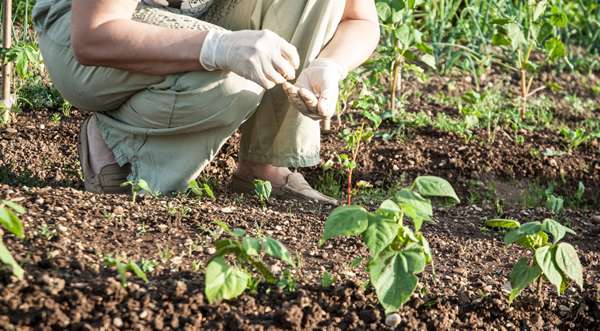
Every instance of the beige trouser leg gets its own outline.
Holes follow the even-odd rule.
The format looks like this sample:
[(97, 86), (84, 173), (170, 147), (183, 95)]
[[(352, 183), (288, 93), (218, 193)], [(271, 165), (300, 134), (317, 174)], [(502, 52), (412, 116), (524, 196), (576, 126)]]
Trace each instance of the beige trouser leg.
[[(221, 146), (240, 124), (249, 118), (259, 103), (263, 100), (256, 114), (249, 119), (243, 128), (242, 158), (252, 161), (286, 166), (308, 166), (318, 163), (319, 136), (318, 124), (302, 116), (290, 106), (282, 89), (269, 91), (263, 99), (264, 90), (257, 85), (234, 74), (222, 71), (201, 71), (167, 75), (145, 75), (108, 68), (80, 66), (74, 59), (70, 42), (70, 0), (39, 0), (34, 10), (34, 22), (47, 69), (56, 87), (66, 99), (79, 108), (96, 112), (95, 119), (109, 148), (114, 152), (117, 161), (121, 166), (133, 158), (131, 180), (145, 179), (152, 189), (157, 189), (164, 193), (186, 190), (189, 182), (197, 177), (203, 168), (215, 155)], [(227, 29), (256, 29), (269, 28), (292, 42), (299, 50), (304, 66), (308, 59), (314, 58), (336, 29), (343, 6), (325, 5), (344, 1), (306, 0), (219, 0), (206, 16)], [(196, 19), (175, 14), (160, 9), (139, 7), (133, 19), (172, 28), (215, 29), (221, 28)], [(218, 12), (227, 3), (236, 4)]]

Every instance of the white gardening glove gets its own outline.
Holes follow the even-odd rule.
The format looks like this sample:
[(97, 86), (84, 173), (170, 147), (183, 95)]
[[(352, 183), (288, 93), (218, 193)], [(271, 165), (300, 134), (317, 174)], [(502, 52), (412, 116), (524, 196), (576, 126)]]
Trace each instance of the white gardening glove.
[(245, 78), (253, 81), (266, 89), (272, 88), (276, 85), (295, 78), (295, 71), (299, 65), (299, 56), (295, 47), (273, 32), (268, 30), (244, 30), (232, 32), (230, 31), (210, 30), (203, 44), (199, 60), (205, 69), (209, 71), (217, 69), (229, 70)]
[(335, 112), (339, 90), (338, 83), (346, 77), (348, 73), (346, 67), (337, 60), (325, 58), (320, 58), (312, 61), (307, 68), (303, 70), (296, 82), (295, 86), (287, 82), (282, 85), (289, 98), (291, 104), (296, 108), (304, 115), (314, 120), (319, 120), (331, 118)]

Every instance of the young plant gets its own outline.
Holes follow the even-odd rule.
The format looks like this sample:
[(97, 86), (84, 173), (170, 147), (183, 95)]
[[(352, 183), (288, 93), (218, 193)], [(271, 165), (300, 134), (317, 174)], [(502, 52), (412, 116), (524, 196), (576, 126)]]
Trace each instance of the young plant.
[[(232, 232), (226, 224), (216, 221), (215, 222), (220, 226), (232, 237), (230, 239), (220, 240), (214, 244), (218, 250), (208, 261), (206, 265), (206, 283), (205, 294), (209, 302), (211, 303), (221, 299), (231, 299), (237, 297), (248, 287), (256, 287), (257, 280), (252, 281), (250, 269), (253, 269), (260, 274), (259, 279), (263, 278), (271, 284), (275, 284), (277, 280), (266, 265), (260, 259), (260, 255), (263, 249), (272, 257), (275, 257), (284, 261), (295, 268), (294, 262), (287, 248), (281, 243), (275, 239), (268, 237), (253, 237), (245, 236), (245, 231), (239, 228), (235, 228)], [(234, 255), (237, 263), (233, 268), (222, 258), (230, 253)]]
[[(0, 223), (9, 231), (22, 239), (23, 237), (23, 227), (21, 222), (14, 212), (21, 214), (25, 214), (25, 209), (19, 205), (13, 202), (4, 200), (0, 200)], [(8, 249), (3, 243), (1, 234), (0, 236), (0, 265), (2, 264), (11, 266), (13, 275), (17, 277), (21, 281), (23, 278), (24, 272), (20, 265), (16, 262)]]
[(600, 138), (600, 130), (592, 131), (594, 132), (589, 132), (582, 128), (579, 128), (575, 130), (571, 130), (567, 127), (565, 127), (560, 130), (560, 134), (564, 136), (564, 137), (569, 143), (569, 147), (567, 153), (571, 153), (572, 150), (577, 148), (580, 145), (590, 141), (595, 138)]
[[(525, 248), (532, 248), (534, 255), (531, 267), (528, 263), (528, 257), (521, 258), (515, 265), (510, 275), (510, 281), (512, 288), (509, 299), (511, 303), (521, 292), (525, 288), (537, 280), (537, 297), (541, 294), (543, 279), (556, 286), (558, 295), (563, 294), (573, 279), (583, 292), (583, 270), (576, 251), (569, 243), (558, 243), (567, 233), (576, 234), (574, 231), (551, 219), (547, 219), (542, 222), (529, 222), (522, 225), (518, 222), (513, 220), (498, 219), (485, 222), (489, 226), (516, 228), (508, 232), (504, 237), (505, 249), (511, 244), (516, 242)], [(553, 242), (549, 244), (547, 232), (553, 236)]]
[[(419, 230), (424, 220), (432, 221), (430, 217), (433, 213), (431, 201), (421, 195), (450, 197), (460, 201), (449, 183), (443, 179), (431, 176), (416, 177), (410, 188), (405, 188), (396, 193), (395, 202), (391, 200), (385, 200), (374, 214), (359, 206), (351, 205), (336, 208), (328, 217), (320, 244), (321, 246), (330, 237), (360, 235), (372, 254), (367, 264), (367, 270), (380, 302), (388, 315), (394, 312), (408, 300), (417, 286), (418, 280), (416, 274), (423, 271), (426, 263), (431, 263), (434, 277), (435, 273), (431, 251), (427, 241)], [(414, 220), (414, 231), (403, 223), (405, 215)]]
[(154, 259), (151, 260), (143, 259), (140, 261), (140, 266), (141, 270), (145, 273), (149, 273), (155, 271), (155, 266), (156, 266), (160, 263)]
[(423, 70), (419, 67), (415, 65), (407, 64), (420, 58), (411, 50), (417, 48), (425, 53), (420, 60), (435, 69), (435, 59), (432, 55), (433, 51), (430, 47), (423, 42), (423, 33), (419, 31), (412, 26), (412, 21), (405, 20), (414, 13), (415, 7), (423, 4), (423, 1), (405, 0), (378, 0), (376, 3), (377, 12), (382, 26), (388, 37), (387, 46), (379, 46), (376, 51), (386, 55), (371, 61), (386, 62), (391, 68), (392, 75), (391, 96), (391, 107), (392, 113), (395, 108), (396, 100), (396, 92), (400, 90), (401, 74), (401, 68), (412, 70), (419, 75), (423, 75)]
[(320, 281), (321, 286), (324, 287), (331, 287), (335, 282), (338, 278), (338, 274), (333, 277), (332, 278), (332, 274), (326, 271), (324, 271), (323, 275)]
[[(353, 170), (356, 166), (356, 159), (358, 155), (361, 141), (365, 141), (365, 143), (369, 143), (374, 135), (373, 131), (381, 124), (382, 120), (380, 116), (376, 114), (374, 110), (368, 110), (371, 108), (378, 111), (378, 106), (374, 104), (370, 93), (364, 88), (360, 96), (360, 100), (354, 102), (353, 106), (362, 108), (362, 112), (363, 118), (360, 130), (351, 131), (347, 129), (344, 130), (342, 137), (347, 143), (347, 149), (352, 152), (352, 158), (350, 159), (347, 155), (343, 154), (338, 159), (342, 168), (348, 172), (348, 176), (347, 193), (348, 197), (347, 204), (350, 205), (352, 195), (356, 194), (356, 190), (352, 190), (352, 174)], [(365, 127), (368, 119), (373, 123), (373, 128)]]
[[(548, 62), (565, 56), (565, 46), (561, 41), (559, 35), (555, 35), (554, 31), (566, 26), (568, 22), (567, 16), (556, 6), (550, 7), (548, 0), (525, 2), (522, 22), (518, 22), (512, 17), (504, 17), (493, 20), (489, 22), (498, 26), (500, 32), (493, 36), (493, 44), (517, 53), (516, 60), (516, 68), (497, 60), (495, 61), (514, 71), (521, 73), (521, 100), (522, 104), (521, 117), (525, 119), (527, 108), (527, 100), (537, 92), (542, 90), (548, 86), (553, 89), (561, 89), (555, 84), (546, 84), (531, 91), (531, 86), (534, 78)], [(545, 58), (541, 63), (534, 62), (530, 57), (535, 49)], [(489, 54), (488, 59), (493, 55)]]
[(214, 194), (213, 193), (209, 185), (205, 183), (204, 183), (202, 188), (201, 189), (197, 181), (193, 180), (192, 180), (189, 186), (189, 188), (197, 197), (198, 195), (198, 204), (200, 204), (203, 193), (204, 192), (214, 200), (215, 200)]
[(124, 263), (120, 255), (116, 253), (114, 259), (109, 255), (105, 256), (104, 261), (104, 265), (113, 266), (117, 267), (117, 271), (121, 277), (122, 286), (127, 290), (126, 272), (129, 270), (133, 271), (137, 276), (141, 278), (147, 283), (149, 282), (144, 272), (139, 266), (130, 260), (127, 259), (128, 263)]
[(276, 286), (283, 289), (289, 289), (289, 291), (293, 292), (296, 290), (297, 284), (297, 277), (293, 275), (292, 275), (290, 270), (286, 268), (283, 272), (282, 276), (280, 276)]
[(137, 184), (133, 184), (133, 181), (128, 181), (124, 183), (121, 184), (120, 187), (124, 187), (128, 185), (132, 185), (133, 189), (133, 195), (132, 200), (134, 204), (135, 202), (136, 196), (138, 191), (145, 190), (151, 192), (152, 192), (148, 185), (146, 181), (142, 179), (138, 179), (138, 180)]
[(264, 181), (255, 179), (253, 182), (256, 188), (253, 192), (259, 197), (261, 205), (266, 205), (265, 201), (269, 199), (271, 194), (272, 188), (272, 184), (268, 181)]

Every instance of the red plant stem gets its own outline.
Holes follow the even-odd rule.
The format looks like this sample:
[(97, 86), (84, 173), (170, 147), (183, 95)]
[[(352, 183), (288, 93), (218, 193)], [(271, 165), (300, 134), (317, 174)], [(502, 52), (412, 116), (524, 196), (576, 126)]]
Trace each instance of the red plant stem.
[[(366, 117), (364, 117), (362, 122), (360, 132), (359, 130), (359, 135), (357, 143), (357, 145), (353, 154), (353, 158), (352, 161), (354, 162), (356, 161), (356, 157), (359, 149), (363, 131), (365, 123)], [(347, 205), (351, 205), (351, 195), (352, 197), (351, 190), (351, 180), (352, 174), (353, 168), (349, 169), (348, 183), (348, 187), (347, 191), (348, 195)]]

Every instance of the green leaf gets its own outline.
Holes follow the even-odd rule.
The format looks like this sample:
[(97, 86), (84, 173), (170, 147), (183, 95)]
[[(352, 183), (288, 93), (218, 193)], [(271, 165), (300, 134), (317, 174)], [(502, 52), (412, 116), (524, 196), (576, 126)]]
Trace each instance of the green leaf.
[(564, 27), (568, 24), (568, 19), (565, 13), (559, 11), (561, 10), (556, 6), (553, 6), (551, 10), (552, 14), (551, 18), (550, 19), (550, 24), (555, 25), (559, 27)]
[(428, 65), (432, 68), (435, 69), (436, 67), (435, 57), (431, 55), (427, 54), (426, 54), (421, 57), (421, 61), (422, 61)]
[(505, 249), (511, 244), (524, 237), (530, 235), (536, 235), (540, 232), (542, 227), (539, 222), (530, 222), (522, 225), (517, 229), (509, 231), (504, 237), (505, 245)]
[(541, 45), (546, 38), (550, 36), (552, 34), (553, 30), (552, 26), (549, 24), (544, 24), (538, 29), (536, 34), (534, 34), (534, 38), (535, 37), (538, 44)]
[(563, 90), (563, 88), (555, 83), (553, 82), (547, 82), (546, 81), (545, 86), (551, 87), (549, 88), (553, 90), (554, 91), (559, 91), (559, 92)]
[(138, 183), (135, 186), (139, 187), (137, 189), (138, 192), (141, 189), (151, 192), (151, 190), (148, 185), (146, 181), (142, 179), (138, 179)]
[(214, 222), (222, 228), (231, 235), (233, 235), (232, 231), (230, 229), (226, 224), (216, 220), (213, 220), (213, 222)]
[(232, 236), (237, 237), (241, 237), (245, 235), (245, 231), (244, 230), (240, 228), (237, 228), (232, 231)]
[(506, 36), (502, 34), (496, 34), (492, 36), (493, 45), (496, 46), (507, 46), (511, 45), (510, 39), (509, 41)]
[(511, 228), (516, 227), (520, 227), (520, 222), (513, 220), (499, 219), (495, 219), (493, 220), (486, 221), (486, 225), (490, 226), (499, 227)]
[(566, 233), (576, 234), (576, 232), (551, 219), (545, 219), (542, 225), (542, 230), (549, 233), (553, 235), (553, 244), (555, 244), (559, 241), (564, 237)]
[(374, 124), (375, 128), (379, 127), (380, 123), (381, 125), (382, 120), (380, 116), (371, 111), (364, 111), (363, 114), (366, 117), (371, 120)]
[(414, 219), (422, 219), (431, 220), (429, 216), (433, 214), (432, 206), (430, 200), (422, 197), (419, 193), (410, 191), (407, 189), (403, 189), (395, 195), (395, 199), (401, 207), (407, 211), (407, 215)]
[(386, 315), (393, 313), (408, 300), (415, 289), (419, 280), (414, 273), (419, 273), (423, 271), (425, 266), (425, 258), (423, 253), (418, 249), (406, 249), (402, 251), (394, 251), (386, 248), (378, 257), (373, 259), (370, 269), (370, 278), (373, 285), (375, 287), (378, 298), (385, 310)]
[(220, 257), (210, 262), (207, 266), (205, 281), (205, 294), (209, 302), (212, 303), (221, 299), (231, 299), (236, 297), (243, 293), (248, 283), (250, 276), (244, 272), (236, 268), (232, 268)]
[(362, 207), (355, 205), (348, 206), (342, 206), (335, 209), (329, 216), (326, 222), (323, 236), (319, 245), (322, 245), (324, 241), (332, 237), (356, 235), (365, 231), (368, 225), (368, 212)]
[(545, 246), (538, 249), (535, 252), (536, 261), (547, 278), (549, 282), (556, 286), (558, 294), (560, 291), (563, 276), (556, 262), (556, 257), (557, 245), (554, 246)]
[(527, 265), (528, 259), (529, 258), (523, 257), (516, 263), (511, 272), (510, 277), (510, 281), (512, 288), (509, 298), (509, 303), (511, 303), (520, 293), (523, 289), (535, 281), (542, 273), (542, 271), (539, 265), (531, 267)]
[(194, 180), (192, 180), (189, 185), (188, 188), (191, 189), (199, 189), (198, 183)]
[(509, 23), (507, 26), (507, 35), (508, 37), (511, 41), (511, 47), (513, 51), (516, 51), (521, 45), (526, 44), (526, 40), (524, 35), (519, 25), (514, 23)]
[(368, 218), (369, 223), (367, 228), (362, 234), (364, 242), (371, 252), (373, 257), (378, 256), (386, 247), (392, 243), (398, 232), (399, 225), (391, 218), (381, 215), (369, 215)]
[(421, 194), (425, 196), (438, 196), (449, 197), (454, 198), (458, 203), (460, 200), (452, 187), (449, 182), (441, 178), (433, 176), (420, 176), (415, 179), (418, 189)]
[(242, 246), (245, 252), (250, 256), (258, 255), (262, 249), (262, 247), (259, 240), (255, 238), (251, 237), (244, 237), (242, 241)]
[(427, 263), (430, 263), (432, 267), (432, 275), (435, 283), (436, 280), (434, 263), (433, 258), (433, 256), (430, 247), (427, 240), (424, 237), (422, 233), (419, 233), (418, 236), (419, 241), (421, 244), (423, 248), (423, 252)]
[(348, 264), (353, 267), (358, 267), (360, 264), (365, 258), (363, 257), (359, 257), (354, 259)]
[(535, 6), (533, 16), (533, 21), (537, 21), (540, 16), (541, 15), (543, 14), (547, 5), (547, 2), (545, 1), (539, 1)]
[(16, 235), (20, 238), (23, 238), (23, 227), (21, 222), (18, 218), (11, 210), (4, 208), (0, 208), (0, 222), (11, 232)]
[(556, 256), (556, 262), (559, 267), (564, 273), (567, 277), (575, 281), (580, 287), (581, 291), (583, 291), (583, 280), (582, 267), (578, 255), (573, 246), (567, 243), (562, 243), (558, 245)]
[(149, 281), (147, 277), (140, 267), (135, 263), (130, 261), (129, 260), (129, 264), (127, 264), (127, 269), (132, 270), (137, 276), (141, 278), (147, 283), (149, 283)]
[(272, 190), (272, 186), (270, 182), (268, 181), (263, 181), (255, 179), (253, 182), (256, 188), (256, 193), (264, 198), (268, 199), (270, 196)]
[(295, 268), (295, 264), (289, 252), (285, 246), (280, 242), (273, 238), (267, 237), (262, 240), (262, 242), (264, 247), (267, 252), (270, 256), (279, 258)]
[(548, 235), (541, 231), (537, 234), (533, 235), (527, 235), (523, 237), (516, 241), (519, 244), (526, 248), (534, 247), (535, 248), (544, 246), (548, 239)]
[(385, 215), (387, 215), (391, 217), (399, 217), (400, 215), (401, 210), (399, 206), (394, 202), (391, 200), (387, 199), (380, 205), (376, 212), (376, 214)]
[(552, 58), (560, 57), (566, 55), (565, 51), (564, 44), (559, 40), (555, 38), (551, 38), (551, 39), (545, 42), (545, 47), (546, 49), (549, 53), (549, 57)]
[(507, 24), (512, 21), (511, 20), (507, 18), (496, 18), (498, 19), (494, 19), (490, 21), (489, 20), (489, 24), (492, 24), (503, 25)]
[(276, 283), (276, 279), (274, 275), (271, 272), (268, 267), (265, 266), (261, 261), (251, 260), (250, 262), (265, 279), (268, 282), (272, 284)]
[[(412, 46), (417, 43), (421, 43), (420, 35), (418, 34), (414, 34), (413, 31), (418, 31), (413, 29), (407, 24), (402, 24), (401, 26), (397, 28), (395, 32), (397, 37), (398, 41), (402, 46), (407, 48)], [(418, 41), (415, 40), (415, 37), (417, 37)]]
[(209, 196), (214, 200), (215, 200), (215, 197), (209, 185), (208, 184), (204, 184), (204, 190), (207, 194)]
[(398, 232), (398, 236), (399, 238), (402, 242), (404, 244), (412, 242), (418, 242), (419, 240), (408, 226), (400, 226)]
[(400, 0), (379, 0), (376, 4), (376, 9), (379, 17), (384, 23), (389, 24), (393, 24), (399, 22), (402, 18), (405, 11), (405, 5), (404, 1)]
[(16, 212), (19, 214), (25, 214), (26, 212), (26, 211), (23, 207), (16, 203), (11, 201), (3, 200), (2, 199), (1, 203), (11, 208)]
[[(426, 54), (431, 55), (433, 55), (433, 50), (430, 46), (425, 43), (419, 43), (415, 45), (416, 48), (422, 51)], [(435, 66), (435, 61), (434, 64)]]
[(2, 261), (2, 263), (7, 265), (11, 265), (13, 274), (20, 280), (23, 280), (24, 271), (23, 270), (20, 266), (14, 259), (10, 252), (3, 243), (2, 240), (2, 236), (0, 236), (0, 261)]

